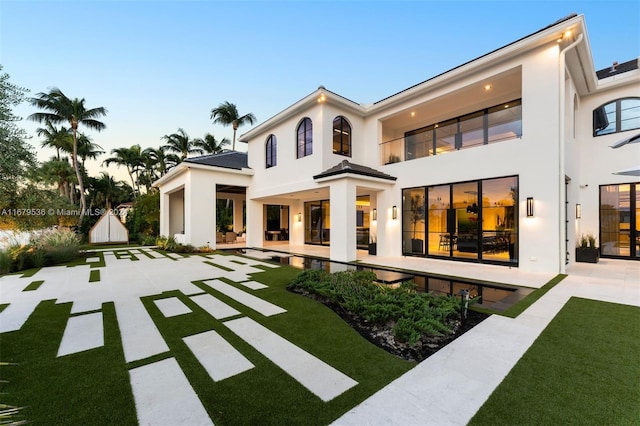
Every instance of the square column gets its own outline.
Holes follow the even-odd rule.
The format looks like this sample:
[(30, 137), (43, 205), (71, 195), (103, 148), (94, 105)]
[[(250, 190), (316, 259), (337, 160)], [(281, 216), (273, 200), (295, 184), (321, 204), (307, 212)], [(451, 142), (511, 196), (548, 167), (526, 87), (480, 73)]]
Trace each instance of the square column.
[(184, 233), (186, 242), (195, 246), (208, 245), (215, 248), (216, 234), (216, 184), (209, 179), (208, 180), (206, 175), (202, 176), (192, 171), (185, 186), (184, 193), (185, 217)]
[(259, 248), (263, 247), (264, 234), (263, 215), (264, 208), (262, 203), (247, 198), (246, 203), (246, 212), (247, 222), (246, 227), (247, 231), (246, 238), (246, 245), (249, 247), (255, 247)]
[(357, 259), (356, 216), (356, 185), (347, 179), (341, 179), (331, 183), (330, 190), (330, 226), (331, 231), (330, 242), (330, 256), (331, 260), (342, 261), (354, 261)]

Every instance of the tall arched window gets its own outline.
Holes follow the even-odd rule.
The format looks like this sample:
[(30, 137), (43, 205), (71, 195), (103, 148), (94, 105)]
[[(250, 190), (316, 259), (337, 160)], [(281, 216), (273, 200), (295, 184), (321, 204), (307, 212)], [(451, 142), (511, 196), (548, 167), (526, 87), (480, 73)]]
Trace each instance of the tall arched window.
[(304, 118), (298, 126), (297, 131), (297, 158), (301, 158), (312, 154), (313, 151), (312, 146), (312, 121), (308, 118)]
[(626, 131), (640, 128), (640, 98), (622, 98), (603, 105), (597, 108), (593, 111), (593, 135), (597, 136)]
[(268, 136), (265, 145), (265, 149), (266, 159), (265, 164), (266, 168), (273, 167), (277, 165), (277, 141), (276, 136), (272, 134)]
[(333, 153), (336, 154), (351, 157), (351, 127), (347, 120), (342, 116), (337, 116), (333, 121)]

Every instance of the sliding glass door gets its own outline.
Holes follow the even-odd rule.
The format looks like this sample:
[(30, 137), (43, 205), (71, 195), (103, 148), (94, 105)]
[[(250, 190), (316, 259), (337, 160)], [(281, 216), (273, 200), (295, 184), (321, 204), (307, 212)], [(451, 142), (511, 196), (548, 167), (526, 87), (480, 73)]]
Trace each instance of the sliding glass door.
[(330, 202), (327, 200), (318, 201), (308, 202), (304, 204), (305, 216), (305, 243), (308, 244), (330, 245)]
[(601, 256), (607, 257), (640, 258), (640, 190), (640, 184), (604, 185), (600, 187), (600, 246)]

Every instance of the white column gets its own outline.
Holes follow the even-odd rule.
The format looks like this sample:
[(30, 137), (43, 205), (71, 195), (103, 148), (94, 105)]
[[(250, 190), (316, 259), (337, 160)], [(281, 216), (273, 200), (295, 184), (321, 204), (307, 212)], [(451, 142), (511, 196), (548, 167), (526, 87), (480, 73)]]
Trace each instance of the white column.
[(296, 200), (291, 202), (289, 207), (290, 215), (290, 230), (289, 241), (290, 245), (304, 245), (304, 204), (301, 200)]
[(346, 179), (339, 179), (331, 184), (330, 191), (330, 259), (338, 261), (353, 261), (357, 259), (356, 252), (356, 189), (355, 184)]
[(243, 209), (243, 205), (244, 197), (238, 196), (233, 198), (233, 209), (234, 213), (233, 222), (233, 228), (234, 232), (238, 233), (242, 232), (243, 224), (243, 215), (242, 213)]
[(249, 247), (263, 247), (264, 232), (263, 219), (263, 203), (248, 199), (246, 200), (247, 208), (246, 212), (247, 220), (247, 238), (246, 245)]
[(215, 246), (216, 230), (216, 223), (215, 219), (216, 207), (216, 184), (210, 180), (207, 176), (200, 176), (192, 170), (185, 186), (185, 236), (186, 242), (196, 246), (206, 245)]
[(166, 193), (161, 190), (160, 197), (160, 227), (159, 231), (160, 235), (169, 236), (169, 217), (170, 199), (170, 195)]

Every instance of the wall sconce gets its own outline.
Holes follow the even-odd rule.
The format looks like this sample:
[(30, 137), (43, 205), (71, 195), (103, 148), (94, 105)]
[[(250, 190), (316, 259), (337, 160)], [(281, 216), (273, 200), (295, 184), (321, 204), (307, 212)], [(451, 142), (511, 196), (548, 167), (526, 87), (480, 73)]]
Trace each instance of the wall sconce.
[(300, 222), (302, 221), (302, 214), (300, 211), (297, 215), (297, 221)]
[(375, 221), (377, 220), (377, 209), (374, 208), (372, 211), (372, 220)]
[(527, 197), (526, 202), (526, 216), (529, 217), (533, 217), (534, 215), (534, 201), (533, 197)]
[(397, 211), (397, 206), (394, 205), (392, 208), (392, 219), (395, 220), (397, 219), (398, 212)]

